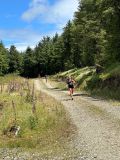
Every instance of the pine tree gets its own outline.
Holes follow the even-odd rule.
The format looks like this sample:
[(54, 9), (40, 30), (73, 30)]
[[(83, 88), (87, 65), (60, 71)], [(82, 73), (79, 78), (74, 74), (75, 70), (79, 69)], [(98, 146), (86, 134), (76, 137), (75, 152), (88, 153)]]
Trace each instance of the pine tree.
[(2, 42), (0, 42), (0, 75), (3, 75), (7, 73), (8, 71), (9, 65), (8, 62), (9, 64), (8, 53), (7, 48), (6, 50)]
[(21, 73), (22, 69), (23, 59), (22, 58), (22, 54), (21, 54), (17, 51), (15, 46), (13, 44), (10, 48), (9, 55), (9, 72), (12, 73), (14, 72)]

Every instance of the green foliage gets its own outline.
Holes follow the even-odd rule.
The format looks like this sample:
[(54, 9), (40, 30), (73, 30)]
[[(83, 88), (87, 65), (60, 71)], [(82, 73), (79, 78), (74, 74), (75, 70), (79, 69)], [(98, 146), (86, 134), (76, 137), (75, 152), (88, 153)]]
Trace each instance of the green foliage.
[(34, 116), (30, 116), (28, 119), (29, 126), (32, 131), (33, 128), (34, 130), (37, 125), (37, 118)]
[(23, 73), (26, 77), (30, 77), (34, 75), (35, 73), (35, 69), (36, 63), (35, 56), (33, 51), (29, 46), (26, 50), (25, 54), (24, 55), (24, 60), (23, 69)]
[(74, 15), (74, 19), (66, 24), (61, 35), (56, 34), (51, 38), (47, 36), (43, 38), (33, 50), (29, 46), (23, 54), (21, 54), (16, 50), (15, 46), (11, 46), (9, 53), (4, 47), (2, 43), (0, 45), (0, 74), (4, 74), (8, 72), (17, 72), (27, 77), (35, 77), (39, 75), (43, 76), (47, 74), (52, 74), (57, 73), (61, 71), (65, 71), (73, 68), (77, 68), (89, 66), (94, 66), (95, 64), (99, 64), (107, 69), (111, 65), (115, 63), (120, 63), (120, 33), (119, 35), (120, 27), (119, 23), (120, 21), (120, 0), (80, 0), (78, 8)]
[(101, 83), (101, 80), (99, 76), (100, 75), (94, 74), (91, 78), (87, 83), (87, 88), (85, 89), (90, 89), (91, 90), (95, 88), (99, 88)]
[(0, 75), (3, 75), (7, 73), (8, 71), (9, 66), (8, 61), (9, 63), (8, 56), (8, 52), (5, 48), (2, 42), (0, 42)]
[(22, 69), (22, 62), (23, 64), (22, 59), (22, 54), (21, 54), (17, 51), (15, 46), (13, 44), (10, 48), (9, 55), (9, 72), (12, 73), (16, 72), (17, 73), (21, 73)]

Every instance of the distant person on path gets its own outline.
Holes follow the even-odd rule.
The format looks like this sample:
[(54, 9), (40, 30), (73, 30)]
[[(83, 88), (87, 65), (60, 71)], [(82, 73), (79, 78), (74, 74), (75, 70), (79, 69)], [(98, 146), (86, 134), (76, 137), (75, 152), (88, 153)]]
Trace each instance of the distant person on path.
[(46, 74), (45, 76), (46, 84), (47, 82), (47, 78), (48, 78)]
[(72, 77), (68, 77), (67, 79), (67, 83), (69, 91), (69, 94), (72, 98), (73, 101), (73, 97), (72, 96), (74, 91), (74, 87), (75, 81)]

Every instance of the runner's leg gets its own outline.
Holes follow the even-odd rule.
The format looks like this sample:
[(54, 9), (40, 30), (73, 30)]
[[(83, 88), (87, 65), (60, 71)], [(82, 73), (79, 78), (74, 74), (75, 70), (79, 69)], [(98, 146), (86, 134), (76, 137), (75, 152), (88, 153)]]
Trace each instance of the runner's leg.
[(71, 92), (72, 92), (73, 95), (74, 89), (73, 87)]
[(73, 101), (73, 95), (72, 97), (73, 92), (73, 88), (70, 88), (70, 95)]
[(71, 97), (72, 92), (70, 87), (69, 90), (69, 94)]

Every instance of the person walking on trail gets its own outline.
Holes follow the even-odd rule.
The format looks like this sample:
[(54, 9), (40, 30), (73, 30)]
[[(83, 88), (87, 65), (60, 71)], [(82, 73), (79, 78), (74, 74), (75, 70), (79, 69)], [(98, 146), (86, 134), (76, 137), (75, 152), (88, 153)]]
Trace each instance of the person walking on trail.
[(69, 94), (71, 97), (73, 101), (73, 97), (74, 87), (75, 81), (72, 77), (68, 77), (67, 80), (68, 87), (69, 91)]
[(45, 78), (47, 84), (47, 80), (48, 78), (46, 74), (45, 77)]

